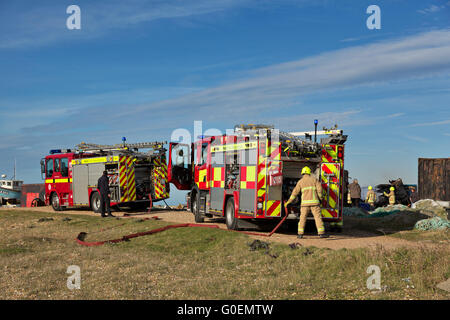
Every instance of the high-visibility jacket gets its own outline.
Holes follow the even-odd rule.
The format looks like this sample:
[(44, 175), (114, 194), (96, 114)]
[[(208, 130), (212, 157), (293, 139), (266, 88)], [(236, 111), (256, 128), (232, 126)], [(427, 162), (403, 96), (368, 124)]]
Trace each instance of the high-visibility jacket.
[(395, 197), (395, 193), (392, 189), (388, 195), (385, 191), (384, 194), (385, 196), (389, 198), (389, 203), (390, 205), (394, 205), (396, 201)]
[(376, 200), (376, 194), (373, 190), (369, 190), (367, 193), (366, 198), (366, 202), (370, 203), (368, 204), (373, 204)]
[(291, 195), (287, 203), (288, 204), (294, 200), (297, 195), (301, 193), (301, 206), (313, 206), (320, 205), (322, 198), (322, 188), (321, 184), (318, 180), (313, 177), (309, 175), (304, 175), (298, 182)]

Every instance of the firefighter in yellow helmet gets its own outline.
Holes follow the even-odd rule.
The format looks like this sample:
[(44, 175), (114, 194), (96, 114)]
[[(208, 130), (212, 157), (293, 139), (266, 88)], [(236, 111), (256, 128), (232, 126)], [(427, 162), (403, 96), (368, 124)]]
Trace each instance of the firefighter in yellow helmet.
[(395, 194), (395, 189), (392, 185), (390, 188), (390, 192), (388, 195), (385, 191), (384, 194), (385, 196), (389, 198), (389, 205), (394, 205), (396, 201)]
[(311, 169), (308, 167), (304, 167), (301, 172), (303, 176), (298, 182), (285, 206), (286, 207), (293, 201), (294, 201), (299, 193), (301, 193), (301, 203), (300, 218), (298, 226), (298, 238), (302, 238), (303, 236), (307, 216), (311, 210), (314, 217), (318, 233), (321, 238), (326, 238), (329, 236), (325, 234), (325, 228), (322, 219), (320, 203), (322, 199), (322, 186), (318, 180), (311, 176)]
[(365, 199), (367, 203), (372, 207), (370, 208), (374, 207), (374, 203), (376, 202), (377, 198), (376, 194), (373, 190), (372, 186), (369, 186), (368, 189), (367, 196), (366, 194), (366, 199)]

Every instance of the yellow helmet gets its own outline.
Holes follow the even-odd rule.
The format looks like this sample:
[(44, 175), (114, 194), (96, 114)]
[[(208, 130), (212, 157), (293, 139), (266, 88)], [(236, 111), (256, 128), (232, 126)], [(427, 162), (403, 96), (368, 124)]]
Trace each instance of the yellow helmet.
[(393, 191), (396, 189), (394, 187), (390, 187), (390, 190)]
[(301, 172), (302, 176), (304, 174), (311, 174), (311, 169), (309, 167), (305, 166), (306, 167), (303, 167)]
[(372, 186), (368, 186), (368, 190), (372, 190), (373, 189)]

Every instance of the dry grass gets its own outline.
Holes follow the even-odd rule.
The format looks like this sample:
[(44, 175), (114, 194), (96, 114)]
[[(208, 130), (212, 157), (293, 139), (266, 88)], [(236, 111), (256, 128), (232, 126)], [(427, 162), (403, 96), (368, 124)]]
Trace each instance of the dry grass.
[[(85, 247), (79, 245), (73, 240), (80, 231), (88, 231), (87, 241), (117, 238), (123, 235), (155, 228), (168, 224), (160, 221), (140, 221), (136, 219), (103, 219), (95, 217), (58, 214), (15, 211), (0, 211), (0, 231), (3, 236), (0, 240), (0, 299), (7, 299), (448, 299), (450, 294), (436, 288), (436, 284), (450, 277), (449, 246), (437, 245), (432, 248), (386, 250), (380, 247), (376, 249), (335, 250), (301, 247), (295, 250), (284, 244), (271, 244), (268, 253), (264, 249), (249, 251), (249, 243), (254, 240), (243, 234), (204, 228), (183, 228), (134, 239), (114, 245), (110, 244), (98, 247)], [(374, 264), (381, 268), (382, 291), (374, 293), (366, 288), (367, 267)], [(67, 277), (66, 270), (69, 265), (78, 265), (81, 269), (81, 290), (69, 290), (66, 285)], [(92, 233), (107, 227), (116, 227), (102, 232)], [(44, 216), (53, 220), (39, 222)]]

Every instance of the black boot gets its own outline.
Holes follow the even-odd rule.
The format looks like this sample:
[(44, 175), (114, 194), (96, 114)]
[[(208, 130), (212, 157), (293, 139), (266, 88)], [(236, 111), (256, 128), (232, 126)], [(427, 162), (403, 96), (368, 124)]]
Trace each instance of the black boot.
[(297, 237), (298, 239), (302, 239), (303, 237), (303, 235), (302, 234), (298, 234)]
[(329, 238), (329, 235), (327, 234), (319, 234), (319, 237), (322, 238)]
[(110, 213), (109, 212), (108, 217), (116, 217)]

